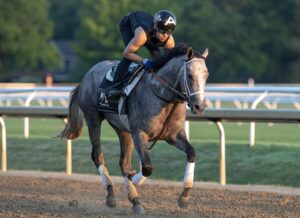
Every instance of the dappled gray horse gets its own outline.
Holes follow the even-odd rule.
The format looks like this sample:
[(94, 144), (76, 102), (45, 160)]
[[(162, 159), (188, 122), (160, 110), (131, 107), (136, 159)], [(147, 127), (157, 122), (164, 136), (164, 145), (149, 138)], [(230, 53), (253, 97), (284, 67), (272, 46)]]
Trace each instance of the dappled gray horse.
[[(106, 119), (116, 132), (119, 138), (121, 151), (119, 164), (124, 178), (129, 201), (133, 203), (133, 211), (137, 213), (142, 213), (143, 209), (136, 188), (152, 173), (153, 169), (149, 154), (149, 142), (153, 142), (159, 140), (163, 140), (186, 153), (187, 157), (187, 164), (183, 182), (183, 190), (178, 199), (178, 205), (183, 208), (187, 208), (189, 201), (189, 192), (193, 185), (195, 158), (196, 154), (194, 149), (187, 139), (184, 128), (184, 124), (186, 116), (186, 102), (188, 103), (193, 113), (201, 113), (206, 106), (204, 97), (205, 93), (205, 86), (208, 75), (205, 60), (208, 54), (207, 50), (202, 54), (195, 52), (189, 47), (176, 47), (169, 52), (167, 57), (159, 60), (154, 64), (159, 70), (155, 73), (150, 73), (146, 72), (129, 96), (127, 100), (127, 105), (128, 113), (126, 117), (128, 122), (123, 122), (118, 114), (98, 112), (96, 109), (97, 105), (97, 88), (103, 79), (105, 79), (105, 73), (116, 63), (111, 61), (104, 61), (93, 66), (85, 76), (80, 84), (72, 91), (70, 100), (68, 122), (65, 128), (60, 135), (62, 138), (73, 139), (79, 137), (83, 124), (83, 115), (86, 122), (92, 147), (91, 157), (95, 164), (101, 176), (104, 189), (107, 193), (106, 200), (107, 207), (116, 207), (116, 201), (113, 183), (104, 162), (104, 157), (100, 143), (100, 129), (102, 121)], [(136, 149), (141, 163), (141, 172), (137, 173), (131, 168), (131, 156), (134, 148)]]

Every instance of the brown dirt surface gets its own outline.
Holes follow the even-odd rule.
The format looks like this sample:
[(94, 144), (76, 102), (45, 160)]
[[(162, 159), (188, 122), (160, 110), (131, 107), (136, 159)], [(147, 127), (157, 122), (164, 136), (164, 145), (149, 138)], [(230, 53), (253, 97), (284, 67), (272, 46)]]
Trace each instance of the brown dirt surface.
[(138, 189), (141, 200), (145, 210), (145, 214), (141, 215), (133, 215), (131, 208), (131, 204), (127, 199), (123, 179), (119, 177), (111, 177), (115, 183), (115, 188), (117, 199), (117, 208), (107, 208), (105, 204), (105, 193), (102, 188), (100, 176), (84, 175), (78, 175), (67, 176), (63, 173), (28, 172), (26, 171), (9, 171), (5, 173), (0, 173), (0, 217), (102, 217), (100, 218), (109, 217), (300, 217), (300, 188), (293, 188), (270, 186), (253, 186), (231, 185), (222, 186), (215, 183), (210, 183), (196, 182), (191, 192), (190, 205), (188, 209), (181, 209), (176, 205), (177, 198), (182, 189), (182, 183), (165, 181), (148, 180)]

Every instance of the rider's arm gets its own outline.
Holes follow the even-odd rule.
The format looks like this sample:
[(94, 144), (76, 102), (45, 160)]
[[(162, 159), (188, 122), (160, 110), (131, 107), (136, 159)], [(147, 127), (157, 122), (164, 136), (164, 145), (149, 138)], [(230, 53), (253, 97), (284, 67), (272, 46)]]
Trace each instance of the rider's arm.
[(134, 52), (136, 52), (140, 49), (139, 48), (145, 44), (147, 40), (147, 36), (145, 32), (142, 27), (137, 27), (135, 30), (135, 35), (129, 43), (123, 52), (123, 57), (127, 58), (128, 59), (137, 63), (142, 63), (143, 60), (142, 57), (141, 57)]
[(171, 34), (168, 40), (164, 46), (164, 48), (166, 48), (170, 49), (175, 47), (175, 43), (174, 39), (172, 35)]

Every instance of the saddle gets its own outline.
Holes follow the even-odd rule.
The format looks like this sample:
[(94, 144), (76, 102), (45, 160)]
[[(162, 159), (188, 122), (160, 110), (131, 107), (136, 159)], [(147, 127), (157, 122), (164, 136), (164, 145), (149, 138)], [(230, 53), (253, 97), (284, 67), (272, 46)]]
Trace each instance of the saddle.
[[(97, 111), (110, 113), (123, 114), (127, 114), (127, 110), (125, 102), (130, 93), (139, 81), (142, 76), (144, 72), (144, 68), (142, 64), (137, 64), (133, 63), (129, 66), (127, 75), (123, 80), (119, 82), (114, 84), (112, 83), (117, 65), (112, 66), (112, 68), (107, 72), (105, 77), (97, 89)], [(111, 95), (110, 90), (117, 87), (121, 89), (120, 93)]]

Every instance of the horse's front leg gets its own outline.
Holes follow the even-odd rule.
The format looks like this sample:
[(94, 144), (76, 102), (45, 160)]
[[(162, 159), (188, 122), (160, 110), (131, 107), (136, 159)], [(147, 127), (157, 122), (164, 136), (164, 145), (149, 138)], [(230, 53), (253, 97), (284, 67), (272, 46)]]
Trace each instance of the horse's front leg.
[(179, 149), (185, 152), (187, 156), (187, 164), (184, 176), (183, 183), (183, 190), (179, 197), (177, 202), (179, 207), (183, 208), (187, 208), (189, 204), (189, 193), (193, 185), (195, 164), (196, 154), (195, 150), (192, 145), (188, 142), (184, 129), (182, 129), (178, 134), (167, 140), (167, 142), (171, 144), (176, 146)]

